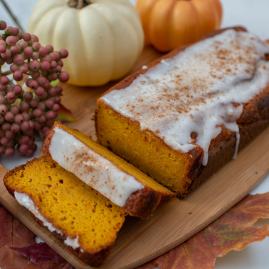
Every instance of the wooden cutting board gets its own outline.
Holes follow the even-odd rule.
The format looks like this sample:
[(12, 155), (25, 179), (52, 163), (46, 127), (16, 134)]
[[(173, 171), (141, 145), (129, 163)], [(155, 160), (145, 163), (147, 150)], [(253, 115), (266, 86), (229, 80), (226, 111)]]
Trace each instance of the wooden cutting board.
[[(158, 209), (150, 219), (146, 220), (141, 220), (137, 218), (128, 217), (107, 260), (100, 268), (103, 269), (109, 269), (134, 268), (166, 252), (184, 241), (196, 233), (209, 224), (240, 200), (262, 180), (266, 176), (269, 171), (268, 158), (269, 160), (269, 129), (267, 129), (246, 148), (241, 152), (236, 160), (230, 162), (216, 174), (189, 196), (185, 199), (181, 200), (175, 199), (170, 203)], [(81, 88), (65, 85), (64, 88), (63, 104), (72, 111), (80, 121), (66, 125), (78, 129), (84, 133), (95, 138), (94, 120), (92, 120), (96, 104), (96, 99), (117, 82), (112, 82), (107, 85), (93, 88), (89, 87)], [(0, 180), (0, 203), (4, 206), (32, 231), (40, 237), (57, 252), (77, 269), (92, 268), (84, 264), (66, 250), (65, 245), (52, 236), (48, 231), (38, 225), (32, 218), (29, 212), (18, 204), (14, 198), (7, 192), (3, 184), (3, 180)], [(133, 72), (160, 56), (160, 54), (150, 47), (146, 47), (137, 62), (132, 71)], [(2, 165), (0, 168), (0, 179), (2, 179), (7, 170)]]

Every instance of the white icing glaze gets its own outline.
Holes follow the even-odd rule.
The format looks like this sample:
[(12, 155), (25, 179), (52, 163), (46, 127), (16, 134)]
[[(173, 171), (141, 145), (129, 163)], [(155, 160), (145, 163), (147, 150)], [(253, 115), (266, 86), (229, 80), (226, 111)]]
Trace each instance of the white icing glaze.
[(142, 184), (132, 176), (124, 172), (105, 158), (92, 150), (74, 136), (56, 126), (54, 132), (49, 149), (52, 159), (64, 168), (74, 174), (84, 182), (99, 192), (117, 205), (123, 207), (126, 203), (127, 200), (133, 192), (144, 188), (143, 184)]
[[(15, 197), (19, 204), (23, 206), (29, 210), (33, 215), (41, 221), (44, 223), (42, 224), (50, 230), (48, 231), (54, 232), (54, 231), (61, 235), (62, 237), (63, 233), (60, 230), (56, 228), (49, 222), (40, 214), (38, 209), (35, 205), (33, 201), (28, 195), (24, 193), (20, 193), (15, 191), (14, 194)], [(78, 236), (74, 239), (70, 237), (67, 237), (64, 241), (65, 244), (72, 247), (74, 249), (79, 248), (80, 246), (78, 242)]]
[(170, 65), (168, 61), (167, 63), (167, 61), (163, 59), (160, 61), (162, 65), (163, 63), (164, 65), (169, 66)]
[(24, 193), (22, 193), (14, 192), (15, 197), (19, 204), (25, 207), (26, 208), (37, 218), (43, 222), (43, 225), (49, 229), (49, 231), (54, 232), (54, 231), (60, 234), (60, 235), (64, 235), (63, 234), (60, 230), (56, 228), (42, 216), (37, 208), (34, 204), (33, 200), (27, 195)]
[(149, 66), (144, 65), (143, 67), (142, 65), (142, 69), (144, 69), (144, 70), (149, 68), (147, 67)]
[(37, 244), (41, 243), (45, 243), (40, 237), (36, 236), (35, 239), (35, 241)]
[(73, 239), (74, 238), (67, 237), (65, 241), (64, 239), (64, 243), (68, 246), (70, 246), (74, 249), (79, 248), (80, 246), (78, 242), (79, 238), (79, 236), (77, 236), (77, 237)]
[[(143, 75), (139, 76), (125, 89), (111, 91), (101, 98), (105, 103), (121, 114), (140, 123), (141, 130), (148, 129), (164, 140), (166, 144), (177, 150), (187, 152), (199, 145), (204, 151), (203, 166), (208, 163), (208, 149), (212, 139), (216, 138), (221, 132), (221, 125), (236, 133), (237, 140), (235, 153), (236, 157), (240, 137), (238, 126), (236, 122), (243, 110), (243, 104), (251, 99), (267, 86), (269, 74), (269, 62), (265, 61), (264, 54), (269, 52), (269, 48), (253, 34), (245, 32), (237, 32), (233, 30), (227, 30), (221, 34), (197, 43), (171, 58), (163, 60), (154, 67), (147, 70)], [(198, 135), (194, 145), (191, 135), (193, 131)]]

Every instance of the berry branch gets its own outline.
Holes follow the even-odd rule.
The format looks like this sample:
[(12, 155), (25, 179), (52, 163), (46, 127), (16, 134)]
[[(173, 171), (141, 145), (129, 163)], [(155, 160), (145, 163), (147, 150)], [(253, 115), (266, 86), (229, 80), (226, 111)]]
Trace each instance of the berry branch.
[[(58, 52), (50, 45), (42, 47), (37, 37), (28, 33), (23, 34), (17, 27), (8, 27), (4, 21), (0, 21), (0, 30), (5, 30), (0, 36), (0, 137), (0, 154), (4, 154), (11, 156), (14, 154), (16, 145), (19, 153), (28, 157), (32, 157), (37, 147), (35, 143), (34, 131), (40, 131), (46, 136), (50, 130), (58, 113), (60, 106), (62, 91), (62, 86), (51, 86), (51, 82), (58, 79), (62, 82), (68, 82), (69, 76), (67, 72), (62, 71), (63, 64), (62, 59), (68, 56), (67, 50), (62, 49)], [(5, 63), (10, 65), (10, 71), (2, 72), (2, 67)], [(25, 82), (28, 88), (24, 89), (22, 87)], [(13, 78), (7, 78), (11, 73)]]
[(12, 72), (10, 71), (4, 71), (6, 72), (1, 72), (1, 76), (6, 76), (12, 74)]
[(16, 24), (21, 30), (23, 33), (23, 29), (21, 25), (15, 16), (12, 12), (11, 10), (6, 3), (5, 0), (1, 0), (2, 3), (9, 14), (12, 18), (13, 20)]

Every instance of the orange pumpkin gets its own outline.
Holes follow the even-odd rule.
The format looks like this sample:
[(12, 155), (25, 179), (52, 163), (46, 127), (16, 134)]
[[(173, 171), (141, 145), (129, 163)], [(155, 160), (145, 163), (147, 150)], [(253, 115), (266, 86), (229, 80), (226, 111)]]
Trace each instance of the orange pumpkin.
[(222, 7), (219, 0), (137, 0), (136, 7), (140, 15), (145, 35), (145, 39), (147, 43), (154, 45), (156, 49), (165, 52), (171, 50), (180, 46), (189, 44), (194, 42), (202, 36), (219, 28), (221, 24), (222, 16)]

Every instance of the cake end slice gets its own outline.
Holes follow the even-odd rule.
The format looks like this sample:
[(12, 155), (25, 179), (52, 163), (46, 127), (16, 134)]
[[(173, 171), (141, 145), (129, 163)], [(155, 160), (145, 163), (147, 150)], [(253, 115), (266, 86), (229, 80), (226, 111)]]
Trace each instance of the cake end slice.
[(110, 251), (116, 239), (117, 235), (125, 220), (125, 211), (112, 203), (99, 193), (88, 186), (71, 173), (62, 168), (55, 162), (46, 156), (33, 160), (8, 172), (4, 178), (4, 183), (9, 193), (15, 197), (19, 203), (30, 211), (36, 221), (51, 232), (64, 243), (72, 253), (84, 262), (92, 266), (99, 266), (104, 262)]

